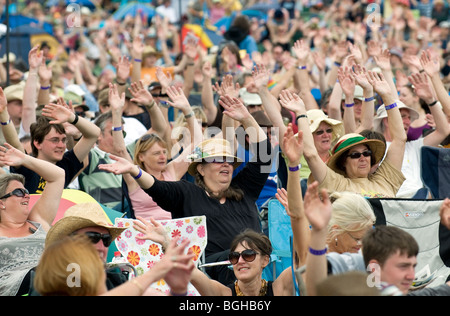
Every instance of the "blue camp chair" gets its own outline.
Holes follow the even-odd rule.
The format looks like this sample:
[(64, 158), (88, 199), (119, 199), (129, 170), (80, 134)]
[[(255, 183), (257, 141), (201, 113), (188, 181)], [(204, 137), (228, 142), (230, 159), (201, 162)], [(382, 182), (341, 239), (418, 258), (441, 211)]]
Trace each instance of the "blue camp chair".
[(430, 192), (433, 199), (443, 199), (450, 196), (450, 148), (441, 148), (437, 147), (423, 146), (421, 149), (421, 177), (425, 186)]

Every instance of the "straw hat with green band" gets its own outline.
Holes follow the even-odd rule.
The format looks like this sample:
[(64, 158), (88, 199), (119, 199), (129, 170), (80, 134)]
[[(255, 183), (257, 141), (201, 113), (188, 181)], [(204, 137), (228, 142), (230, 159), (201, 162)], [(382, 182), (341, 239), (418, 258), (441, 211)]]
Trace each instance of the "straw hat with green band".
[(332, 150), (332, 155), (328, 161), (327, 165), (334, 171), (340, 174), (345, 175), (345, 171), (342, 170), (342, 166), (338, 167), (339, 158), (351, 148), (355, 146), (363, 144), (368, 146), (372, 152), (372, 158), (371, 165), (379, 163), (383, 158), (385, 153), (386, 147), (385, 143), (380, 140), (374, 139), (368, 139), (359, 134), (354, 133), (350, 133), (345, 135), (340, 138)]

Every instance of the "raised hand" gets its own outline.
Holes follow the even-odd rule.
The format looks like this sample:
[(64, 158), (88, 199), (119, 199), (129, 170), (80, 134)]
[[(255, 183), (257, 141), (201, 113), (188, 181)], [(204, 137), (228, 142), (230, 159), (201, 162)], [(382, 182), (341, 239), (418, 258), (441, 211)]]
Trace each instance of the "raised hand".
[(313, 229), (317, 230), (321, 230), (326, 229), (331, 218), (332, 210), (332, 206), (325, 188), (321, 190), (322, 200), (319, 195), (318, 182), (316, 181), (311, 184), (308, 187), (304, 197), (304, 208), (305, 214), (309, 221)]
[(120, 56), (116, 65), (117, 73), (117, 78), (118, 82), (122, 83), (126, 82), (129, 76), (130, 72), (131, 64), (127, 56)]
[(299, 63), (301, 66), (305, 66), (308, 60), (309, 55), (310, 53), (310, 49), (308, 45), (302, 40), (298, 40), (294, 43), (293, 50), (297, 58)]
[(420, 62), (425, 72), (431, 77), (436, 74), (439, 73), (440, 69), (439, 59), (436, 57), (432, 58), (429, 50), (426, 50), (421, 53), (420, 60)]
[(303, 101), (297, 94), (292, 92), (288, 90), (282, 90), (279, 96), (280, 98), (279, 100), (282, 106), (289, 110), (294, 112), (295, 113), (304, 112), (306, 111), (304, 102)]
[(374, 56), (374, 59), (377, 65), (383, 70), (391, 70), (390, 55), (390, 53), (388, 49), (384, 49), (378, 56)]
[(427, 74), (423, 73), (418, 73), (416, 74), (412, 74), (412, 75), (408, 77), (410, 82), (414, 87), (414, 91), (418, 97), (425, 101), (428, 104), (432, 103), (435, 99), (434, 92), (433, 88), (430, 82), (429, 82)]
[(118, 175), (132, 172), (134, 166), (131, 162), (126, 159), (110, 154), (109, 157), (116, 162), (111, 164), (101, 164), (98, 166), (100, 170), (102, 170), (113, 173), (113, 174)]
[(49, 123), (52, 124), (62, 124), (64, 123), (73, 121), (74, 112), (64, 105), (52, 103), (45, 105), (45, 106), (42, 110), (42, 115), (54, 119)]
[(391, 94), (391, 90), (389, 84), (385, 79), (383, 75), (383, 74), (370, 71), (367, 72), (367, 76), (368, 80), (373, 87), (376, 92), (382, 97)]
[(231, 97), (227, 95), (222, 95), (219, 100), (219, 104), (223, 106), (225, 110), (223, 114), (228, 116), (240, 122), (247, 118), (251, 117), (251, 116), (247, 109), (240, 99)]
[(349, 98), (353, 99), (355, 88), (355, 80), (353, 76), (352, 76), (349, 68), (345, 67), (340, 67), (338, 70), (338, 79), (342, 89), (346, 97), (351, 97)]
[(259, 89), (267, 87), (270, 79), (270, 71), (266, 69), (266, 67), (262, 64), (257, 64), (253, 69), (252, 74), (255, 84), (256, 88)]
[(184, 93), (182, 88), (180, 87), (169, 86), (167, 89), (167, 94), (172, 101), (167, 101), (170, 105), (180, 110), (185, 114), (189, 112), (191, 107), (189, 102)]
[(3, 165), (12, 166), (16, 167), (17, 166), (21, 166), (27, 157), (27, 155), (23, 152), (15, 148), (6, 142), (3, 146), (0, 146), (0, 164)]
[(129, 90), (133, 97), (130, 101), (135, 102), (139, 104), (146, 105), (150, 105), (154, 101), (153, 97), (146, 87), (141, 79), (138, 83), (135, 82), (131, 83)]
[(154, 242), (158, 243), (165, 247), (170, 243), (170, 239), (163, 225), (157, 221), (150, 217), (150, 222), (139, 216), (137, 216), (137, 220), (133, 221), (133, 228), (137, 230), (144, 235), (141, 236), (139, 235), (135, 238), (143, 240), (150, 240)]
[(298, 166), (301, 158), (303, 154), (303, 146), (304, 148), (303, 139), (303, 132), (300, 130), (298, 133), (297, 138), (294, 134), (292, 126), (292, 123), (289, 123), (283, 139), (284, 148), (283, 152), (289, 161), (289, 165), (293, 167), (294, 166)]
[(367, 72), (366, 68), (360, 65), (355, 65), (351, 71), (356, 83), (360, 86), (365, 90), (372, 89), (372, 85), (369, 82), (367, 78)]

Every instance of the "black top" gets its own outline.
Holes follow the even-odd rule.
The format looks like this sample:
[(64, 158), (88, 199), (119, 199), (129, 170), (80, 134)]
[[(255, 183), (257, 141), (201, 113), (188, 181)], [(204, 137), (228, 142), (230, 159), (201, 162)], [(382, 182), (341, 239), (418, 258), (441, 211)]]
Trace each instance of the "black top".
[[(172, 182), (158, 181), (156, 178), (154, 185), (149, 189), (145, 190), (161, 208), (172, 213), (173, 218), (197, 216), (206, 215), (208, 242), (206, 249), (206, 256), (229, 249), (231, 243), (234, 237), (246, 229), (249, 228), (259, 232), (261, 228), (258, 211), (255, 203), (267, 179), (268, 175), (267, 171), (270, 171), (270, 159), (266, 163), (259, 160), (255, 162), (250, 162), (232, 179), (231, 186), (241, 189), (244, 193), (244, 198), (240, 201), (227, 199), (225, 203), (221, 204), (218, 200), (208, 196), (205, 190), (190, 182), (184, 180)], [(258, 144), (261, 152), (266, 157), (266, 152), (270, 158), (271, 148), (269, 141), (264, 141)], [(265, 166), (269, 166), (269, 168), (262, 168)]]
[[(274, 296), (273, 289), (273, 281), (268, 281), (267, 284), (267, 291), (265, 296)], [(237, 296), (237, 294), (235, 288), (235, 284), (233, 281), (233, 283), (227, 286), (227, 287), (231, 289), (232, 293), (232, 296)]]

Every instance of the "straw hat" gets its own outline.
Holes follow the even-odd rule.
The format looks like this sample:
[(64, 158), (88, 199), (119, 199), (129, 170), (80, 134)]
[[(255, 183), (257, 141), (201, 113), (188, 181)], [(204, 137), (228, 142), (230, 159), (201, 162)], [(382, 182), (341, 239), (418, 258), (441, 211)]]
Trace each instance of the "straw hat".
[(327, 164), (329, 168), (336, 172), (345, 176), (345, 172), (337, 165), (339, 158), (351, 148), (355, 146), (363, 144), (368, 146), (372, 152), (372, 159), (371, 164), (373, 165), (380, 162), (384, 156), (386, 148), (385, 142), (377, 139), (368, 139), (361, 135), (356, 133), (350, 133), (341, 137), (333, 148), (332, 151), (332, 155), (329, 159)]
[(155, 55), (157, 59), (161, 58), (163, 56), (162, 52), (157, 51), (151, 46), (146, 46), (144, 49), (143, 53), (142, 60), (144, 60), (146, 56), (153, 55)]
[(47, 246), (58, 240), (70, 235), (77, 230), (88, 227), (95, 227), (97, 226), (106, 228), (109, 232), (113, 240), (119, 236), (127, 228), (121, 228), (113, 226), (100, 204), (90, 202), (92, 203), (80, 203), (73, 206), (66, 210), (63, 217), (55, 223), (47, 233), (46, 242), (46, 246)]
[(197, 165), (203, 161), (211, 161), (215, 158), (227, 158), (227, 161), (233, 162), (233, 168), (236, 169), (242, 162), (242, 160), (233, 155), (230, 142), (225, 139), (219, 138), (212, 138), (206, 140), (202, 142), (194, 149), (193, 153), (187, 157), (192, 160), (192, 161), (188, 169), (189, 174), (193, 176), (196, 175)]
[(344, 134), (344, 127), (341, 121), (329, 118), (322, 110), (318, 109), (313, 109), (306, 112), (310, 126), (311, 133), (314, 133), (319, 127), (321, 122), (325, 122), (331, 126), (333, 131), (332, 134), (332, 142), (333, 142)]
[[(382, 126), (381, 126), (383, 118), (387, 118), (387, 112), (385, 108), (384, 104), (380, 106), (379, 106), (377, 110), (376, 116), (374, 118), (373, 127), (374, 131), (381, 132), (382, 132)], [(405, 105), (402, 101), (398, 100), (397, 99), (396, 103), (399, 110), (401, 109), (405, 109), (409, 110), (411, 123), (412, 122), (419, 118), (419, 113), (415, 110), (412, 108)]]

